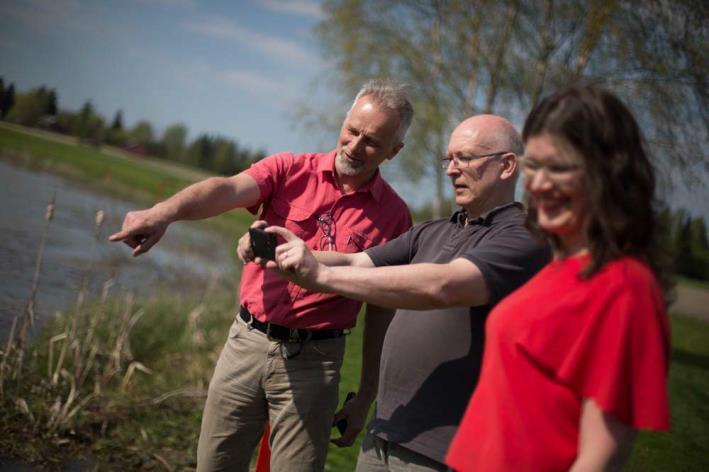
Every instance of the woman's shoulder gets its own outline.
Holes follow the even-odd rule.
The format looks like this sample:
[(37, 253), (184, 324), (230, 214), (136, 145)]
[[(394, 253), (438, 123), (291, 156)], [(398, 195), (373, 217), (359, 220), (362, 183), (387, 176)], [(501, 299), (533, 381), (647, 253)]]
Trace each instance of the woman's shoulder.
[(607, 263), (598, 274), (601, 278), (606, 279), (603, 281), (614, 285), (631, 286), (637, 285), (646, 287), (650, 284), (653, 285), (657, 283), (656, 278), (651, 268), (646, 262), (631, 256), (622, 256)]

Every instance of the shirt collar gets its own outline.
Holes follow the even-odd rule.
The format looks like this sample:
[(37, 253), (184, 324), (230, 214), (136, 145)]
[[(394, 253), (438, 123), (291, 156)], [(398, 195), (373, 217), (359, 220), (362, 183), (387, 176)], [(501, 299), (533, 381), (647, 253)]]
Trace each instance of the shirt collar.
[(475, 224), (489, 225), (494, 220), (495, 216), (510, 208), (514, 207), (524, 211), (524, 208), (522, 204), (518, 202), (511, 202), (506, 204), (496, 207), (476, 218), (470, 218), (466, 210), (464, 209), (459, 209), (453, 213), (449, 221), (457, 224), (463, 226)]
[[(380, 202), (384, 191), (384, 181), (378, 168), (373, 177), (364, 185), (357, 190), (357, 192), (370, 192), (377, 202)], [(322, 173), (327, 173), (331, 174), (334, 180), (335, 174), (335, 165), (336, 149), (324, 154), (318, 159), (317, 172)]]

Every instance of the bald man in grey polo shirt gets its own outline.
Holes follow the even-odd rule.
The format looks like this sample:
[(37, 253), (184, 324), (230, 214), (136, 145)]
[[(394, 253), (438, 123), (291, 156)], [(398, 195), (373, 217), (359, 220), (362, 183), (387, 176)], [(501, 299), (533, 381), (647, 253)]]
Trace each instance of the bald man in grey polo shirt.
[[(357, 471), (445, 470), (444, 456), (477, 381), (483, 349), (485, 319), (492, 306), (535, 274), (551, 258), (548, 246), (534, 238), (524, 226), (525, 214), (522, 205), (513, 201), (517, 172), (517, 158), (523, 151), (521, 137), (507, 120), (493, 115), (480, 115), (466, 119), (452, 132), (447, 153), (442, 162), (453, 186), (456, 202), (461, 208), (449, 218), (421, 224), (389, 243), (355, 254), (328, 252), (313, 253), (289, 231), (278, 227), (268, 228), (288, 241), (278, 247), (276, 261), (267, 264), (295, 282), (311, 290), (337, 294), (397, 310), (387, 332), (382, 353), (376, 415), (369, 425), (358, 461)], [(361, 425), (350, 426), (335, 443), (342, 446), (353, 443)], [(243, 241), (238, 250), (242, 258), (251, 258)], [(336, 416), (336, 420), (349, 417), (346, 405)]]

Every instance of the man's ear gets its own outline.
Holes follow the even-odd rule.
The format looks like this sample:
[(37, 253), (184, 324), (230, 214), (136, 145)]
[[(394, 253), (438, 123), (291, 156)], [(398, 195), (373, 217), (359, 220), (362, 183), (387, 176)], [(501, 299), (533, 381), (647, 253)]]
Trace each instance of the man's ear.
[(517, 168), (517, 157), (514, 153), (510, 152), (502, 156), (501, 162), (503, 167), (501, 177), (504, 180), (515, 177), (515, 172)]
[(404, 146), (404, 142), (400, 142), (393, 148), (391, 154), (387, 159), (389, 160), (393, 159)]

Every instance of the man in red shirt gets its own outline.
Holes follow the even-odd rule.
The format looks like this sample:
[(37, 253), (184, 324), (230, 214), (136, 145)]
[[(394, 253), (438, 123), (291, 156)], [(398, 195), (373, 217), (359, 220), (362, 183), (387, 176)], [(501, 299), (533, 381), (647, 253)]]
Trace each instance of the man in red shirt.
[[(344, 331), (354, 325), (361, 303), (334, 295), (310, 292), (254, 264), (245, 265), (241, 281), (241, 307), (216, 366), (205, 407), (198, 449), (198, 470), (247, 470), (252, 453), (268, 420), (270, 424), (271, 466), (273, 470), (306, 471), (323, 470), (332, 420), (337, 404), (339, 373), (344, 351)], [(377, 167), (385, 160), (393, 158), (403, 146), (403, 139), (414, 112), (401, 85), (388, 81), (371, 81), (360, 90), (343, 123), (335, 150), (322, 154), (300, 154), (280, 153), (267, 157), (240, 174), (230, 177), (214, 177), (195, 184), (149, 209), (127, 213), (121, 230), (109, 238), (132, 246), (134, 255), (141, 255), (158, 242), (172, 221), (209, 218), (235, 208), (246, 208), (254, 214), (261, 208), (261, 218), (295, 232), (311, 249), (358, 252), (393, 239), (412, 226), (407, 205), (381, 177)], [(358, 394), (349, 407), (351, 425), (361, 427), (377, 390), (379, 360), (383, 335), (394, 311), (367, 304), (362, 375)]]

